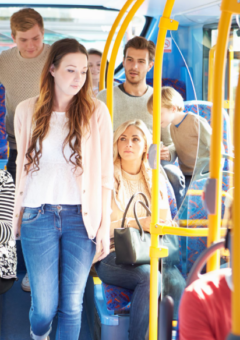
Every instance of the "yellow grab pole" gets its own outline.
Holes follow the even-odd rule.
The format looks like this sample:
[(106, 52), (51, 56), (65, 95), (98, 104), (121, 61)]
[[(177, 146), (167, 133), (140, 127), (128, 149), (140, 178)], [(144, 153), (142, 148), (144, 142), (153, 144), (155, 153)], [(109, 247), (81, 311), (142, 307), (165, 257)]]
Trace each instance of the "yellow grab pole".
[(112, 121), (113, 121), (113, 87), (114, 69), (118, 51), (122, 40), (128, 26), (133, 17), (137, 11), (144, 1), (145, 0), (137, 0), (135, 4), (134, 4), (124, 20), (118, 33), (113, 47), (109, 64), (107, 78), (106, 103), (110, 113)]
[(100, 70), (99, 90), (100, 91), (104, 89), (105, 87), (105, 73), (107, 61), (108, 54), (110, 46), (117, 28), (119, 24), (127, 10), (130, 6), (134, 0), (127, 0), (125, 4), (120, 11), (117, 16), (112, 26), (107, 38), (102, 56)]
[(208, 101), (212, 102), (213, 84), (213, 74), (214, 64), (214, 60), (216, 45), (215, 45), (210, 49), (209, 54), (209, 60), (208, 77)]
[(231, 85), (232, 83), (232, 78), (231, 73), (232, 67), (234, 56), (233, 46), (232, 45), (229, 47), (229, 51), (228, 53), (229, 57), (228, 74), (228, 87), (229, 103), (229, 108), (231, 111), (232, 107), (233, 93), (233, 89)]
[(156, 50), (154, 72), (154, 80), (153, 85), (154, 89), (153, 94), (153, 144), (157, 145), (156, 158), (156, 169), (151, 170), (153, 174), (152, 181), (152, 202), (151, 237), (150, 260), (150, 299), (149, 332), (149, 340), (157, 340), (157, 331), (158, 309), (158, 276), (159, 256), (164, 257), (164, 250), (157, 251), (158, 249), (158, 243), (159, 235), (154, 234), (154, 230), (159, 220), (158, 202), (159, 196), (159, 176), (160, 154), (160, 140), (161, 106), (161, 92), (162, 70), (164, 47), (166, 35), (168, 29), (176, 30), (178, 26), (178, 23), (170, 18), (172, 10), (174, 4), (174, 0), (167, 0), (164, 10), (163, 15), (160, 20), (158, 37), (157, 41)]
[(234, 174), (234, 186), (233, 215), (232, 245), (233, 273), (233, 282), (232, 303), (232, 334), (240, 336), (240, 324), (239, 320), (240, 314), (240, 284), (239, 286), (240, 278), (240, 270), (239, 266), (240, 250), (240, 216), (239, 212), (240, 202), (240, 136), (239, 132), (240, 120), (240, 76), (237, 89), (236, 98), (235, 114), (234, 123), (234, 143), (235, 151)]
[[(222, 12), (219, 23), (215, 57), (214, 71), (213, 95), (212, 118), (212, 130), (210, 156), (210, 180), (215, 181), (216, 187), (215, 193), (216, 197), (214, 211), (215, 212), (209, 213), (209, 224), (208, 247), (215, 241), (220, 239), (221, 208), (222, 175), (221, 160), (221, 149), (223, 125), (222, 113), (224, 94), (223, 90), (224, 82), (227, 44), (232, 15), (230, 11), (224, 10), (231, 1), (232, 4), (233, 0), (223, 0), (222, 5)], [(207, 266), (207, 270), (210, 271), (216, 270), (220, 264), (220, 253), (218, 250), (209, 260)]]

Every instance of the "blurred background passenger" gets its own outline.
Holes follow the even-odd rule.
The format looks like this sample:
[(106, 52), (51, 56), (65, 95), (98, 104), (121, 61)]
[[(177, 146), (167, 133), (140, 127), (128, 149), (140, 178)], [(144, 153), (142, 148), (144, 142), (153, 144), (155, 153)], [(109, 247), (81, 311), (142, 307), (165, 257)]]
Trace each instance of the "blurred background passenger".
[[(129, 340), (144, 340), (149, 320), (150, 264), (138, 265), (116, 265), (115, 260), (114, 229), (121, 227), (123, 214), (129, 200), (135, 192), (141, 192), (145, 194), (151, 206), (151, 189), (152, 185), (151, 170), (148, 164), (147, 155), (147, 151), (151, 143), (151, 136), (145, 124), (140, 120), (130, 120), (119, 126), (115, 132), (113, 145), (114, 153), (114, 191), (112, 195), (112, 207), (110, 234), (110, 254), (103, 260), (95, 264), (96, 271), (101, 280), (105, 283), (123, 287), (134, 291), (131, 303), (130, 317)], [(165, 179), (161, 173), (160, 178), (159, 207), (160, 217), (163, 220), (168, 219), (170, 224), (172, 224)], [(148, 232), (150, 231), (151, 216), (146, 217), (146, 210), (139, 204), (137, 208), (137, 213), (140, 222), (144, 230)], [(138, 195), (132, 202), (127, 215), (125, 227), (131, 227), (139, 229), (133, 214), (133, 206), (135, 201), (142, 198)], [(161, 275), (158, 271), (159, 294), (160, 296), (161, 280)]]
[(92, 83), (92, 88), (94, 96), (96, 97), (99, 91), (100, 70), (102, 56), (102, 52), (101, 52), (93, 48), (88, 50), (88, 65), (91, 73)]

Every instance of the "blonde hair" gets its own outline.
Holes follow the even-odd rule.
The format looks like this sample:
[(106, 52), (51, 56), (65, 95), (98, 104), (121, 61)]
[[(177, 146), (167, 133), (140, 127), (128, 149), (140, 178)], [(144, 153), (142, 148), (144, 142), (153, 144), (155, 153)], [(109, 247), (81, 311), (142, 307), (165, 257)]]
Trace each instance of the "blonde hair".
[(148, 164), (147, 157), (148, 150), (152, 142), (151, 134), (150, 133), (146, 125), (143, 121), (138, 119), (133, 119), (135, 120), (130, 120), (125, 122), (118, 127), (114, 133), (113, 142), (113, 160), (114, 164), (115, 162), (121, 156), (119, 156), (117, 143), (120, 137), (128, 127), (133, 126), (140, 130), (143, 134), (144, 139), (146, 143), (146, 152), (143, 153), (142, 161), (146, 164), (147, 162)]
[(11, 29), (13, 37), (17, 36), (16, 35), (17, 31), (26, 32), (37, 24), (43, 33), (44, 30), (43, 19), (41, 15), (38, 12), (31, 8), (24, 8), (14, 13), (11, 17), (10, 21)]
[[(184, 109), (184, 104), (182, 96), (173, 88), (168, 86), (164, 86), (166, 87), (162, 87), (162, 93), (161, 91), (162, 96), (161, 101), (161, 106), (165, 108), (170, 109), (174, 106), (178, 107), (177, 108), (177, 111), (182, 112)], [(153, 110), (153, 95), (151, 95), (147, 103), (147, 107), (148, 111), (152, 114)]]

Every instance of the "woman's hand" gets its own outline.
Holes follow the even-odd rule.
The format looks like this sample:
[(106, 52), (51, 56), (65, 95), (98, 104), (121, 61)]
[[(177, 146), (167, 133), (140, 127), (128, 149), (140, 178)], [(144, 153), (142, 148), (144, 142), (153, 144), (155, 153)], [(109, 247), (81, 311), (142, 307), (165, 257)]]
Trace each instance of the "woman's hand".
[[(150, 232), (150, 226), (151, 220), (151, 216), (149, 216), (145, 217), (139, 218), (139, 221), (144, 231), (149, 232)], [(132, 227), (138, 229), (139, 231), (139, 228), (135, 220), (136, 219), (133, 219), (129, 221), (127, 225), (128, 227)]]
[(109, 233), (110, 225), (110, 220), (107, 222), (102, 221), (100, 228), (98, 230), (96, 237), (96, 247), (97, 261), (99, 261), (106, 257), (109, 254), (110, 250), (110, 237)]

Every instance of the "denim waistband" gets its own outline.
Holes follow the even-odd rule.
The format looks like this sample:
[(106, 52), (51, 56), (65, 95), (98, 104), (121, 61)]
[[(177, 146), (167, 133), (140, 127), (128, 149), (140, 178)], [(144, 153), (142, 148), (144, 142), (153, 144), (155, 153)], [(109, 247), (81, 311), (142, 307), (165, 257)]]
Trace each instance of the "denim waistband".
[(50, 212), (59, 211), (70, 211), (80, 213), (81, 211), (81, 205), (71, 205), (61, 204), (57, 205), (47, 204), (42, 204), (41, 206), (32, 208), (33, 207), (24, 207), (24, 212), (31, 212), (37, 210), (37, 211), (41, 210), (41, 213), (44, 213), (46, 211), (52, 211)]

